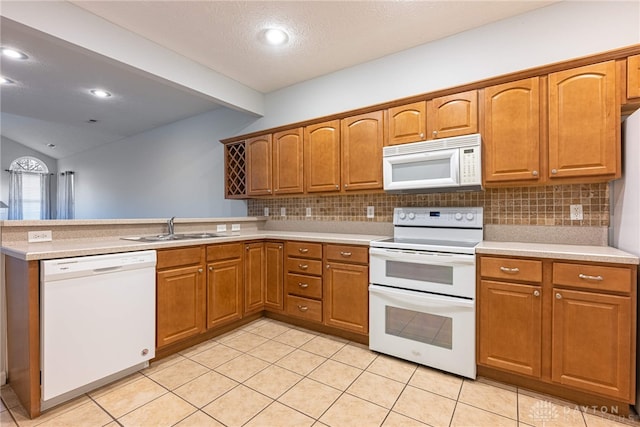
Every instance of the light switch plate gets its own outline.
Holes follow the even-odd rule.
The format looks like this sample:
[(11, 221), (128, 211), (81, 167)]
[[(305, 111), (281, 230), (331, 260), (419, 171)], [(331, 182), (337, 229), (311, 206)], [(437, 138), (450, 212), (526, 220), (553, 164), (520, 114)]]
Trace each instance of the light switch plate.
[(375, 210), (374, 206), (367, 206), (367, 218), (374, 218), (375, 214)]
[(29, 243), (40, 242), (47, 242), (52, 241), (52, 232), (51, 230), (48, 230), (44, 231), (32, 231), (28, 232), (28, 241)]
[(216, 231), (219, 232), (225, 232), (227, 231), (227, 227), (226, 224), (218, 224), (217, 227)]

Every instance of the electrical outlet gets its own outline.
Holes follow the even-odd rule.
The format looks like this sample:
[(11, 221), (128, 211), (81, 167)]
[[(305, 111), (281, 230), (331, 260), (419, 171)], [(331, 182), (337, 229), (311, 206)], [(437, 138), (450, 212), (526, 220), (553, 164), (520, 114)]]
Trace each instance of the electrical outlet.
[(269, 207), (264, 207), (264, 216), (267, 217), (269, 216)]
[(367, 218), (374, 218), (375, 214), (375, 210), (374, 206), (367, 206)]
[(231, 225), (231, 229), (232, 233), (234, 231), (240, 231), (241, 229), (241, 225), (239, 224), (233, 224)]
[(36, 242), (47, 242), (52, 241), (52, 232), (51, 230), (48, 230), (44, 231), (32, 231), (28, 232), (28, 241), (29, 243)]
[(216, 231), (219, 232), (225, 232), (227, 231), (227, 227), (226, 224), (218, 224), (217, 227)]
[(311, 207), (306, 207), (306, 217), (311, 217), (312, 215), (311, 211)]
[(573, 220), (583, 220), (583, 206), (580, 204), (573, 204), (575, 205), (570, 205), (570, 219)]
[(282, 217), (286, 217), (286, 209), (285, 207), (281, 207), (280, 212), (280, 216)]

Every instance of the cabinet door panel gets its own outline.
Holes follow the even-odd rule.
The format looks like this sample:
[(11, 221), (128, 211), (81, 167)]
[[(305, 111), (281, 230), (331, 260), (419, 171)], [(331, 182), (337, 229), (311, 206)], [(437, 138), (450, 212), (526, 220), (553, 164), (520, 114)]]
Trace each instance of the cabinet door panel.
[(332, 192), (340, 190), (340, 120), (336, 120), (328, 122), (312, 125), (305, 127), (304, 142), (304, 158), (305, 190), (308, 192)]
[(640, 55), (635, 55), (628, 58), (627, 63), (627, 98), (640, 98)]
[(201, 333), (205, 330), (204, 318), (205, 308), (204, 303), (205, 299), (204, 276), (200, 266), (194, 266), (157, 272), (157, 347), (161, 347)]
[(432, 99), (427, 104), (427, 139), (435, 139), (477, 133), (478, 129), (478, 110), (477, 91), (474, 90)]
[(244, 294), (244, 314), (260, 311), (264, 308), (265, 282), (266, 263), (265, 256), (265, 250), (264, 243), (255, 243), (245, 245), (245, 252), (244, 267), (245, 271)]
[(272, 193), (272, 137), (270, 133), (269, 135), (248, 139), (246, 142), (247, 182), (247, 193), (249, 196), (268, 195)]
[(540, 98), (539, 79), (537, 77), (485, 88), (484, 93), (484, 107), (485, 111), (483, 141), (485, 146), (484, 158), (485, 166), (485, 178), (487, 183), (510, 181), (536, 181), (541, 178), (540, 159), (541, 139), (540, 116)]
[(332, 262), (327, 265), (324, 277), (324, 293), (323, 297), (324, 321), (326, 325), (348, 330), (362, 334), (368, 333), (368, 266), (337, 263)]
[(556, 178), (580, 176), (616, 175), (619, 171), (620, 140), (619, 136), (620, 110), (616, 97), (616, 73), (615, 60), (550, 74), (549, 79), (549, 178)]
[(388, 137), (385, 145), (395, 145), (420, 141), (426, 139), (426, 102), (423, 101), (388, 109)]
[(589, 391), (627, 400), (631, 398), (630, 394), (632, 366), (630, 343), (631, 343), (631, 299), (626, 297), (568, 290), (555, 288), (553, 292), (552, 381)]
[(342, 181), (345, 191), (371, 189), (379, 189), (383, 188), (382, 167), (382, 152), (384, 137), (383, 112), (379, 111), (347, 118), (342, 120)]
[(283, 298), (284, 288), (283, 255), (284, 251), (282, 242), (269, 242), (265, 244), (266, 270), (266, 274), (265, 308), (274, 311), (282, 311), (284, 307), (284, 296)]
[(542, 301), (540, 286), (496, 282), (483, 280), (481, 283), (479, 307), (480, 314), (479, 349), (479, 363), (533, 377), (541, 377), (541, 343)]
[(297, 128), (273, 134), (273, 190), (275, 194), (290, 194), (301, 193), (304, 191), (303, 180), (303, 128)]
[(207, 307), (207, 327), (210, 328), (237, 320), (242, 319), (243, 282), (242, 259), (234, 259), (230, 260), (210, 263), (208, 266)]

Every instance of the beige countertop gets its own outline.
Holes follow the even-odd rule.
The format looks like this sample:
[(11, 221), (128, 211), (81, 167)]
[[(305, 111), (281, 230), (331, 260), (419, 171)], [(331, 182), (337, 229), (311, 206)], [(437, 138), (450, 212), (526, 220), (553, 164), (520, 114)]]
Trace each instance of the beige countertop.
[(486, 254), (512, 256), (562, 259), (580, 261), (631, 264), (639, 264), (640, 260), (638, 257), (621, 250), (607, 246), (574, 245), (556, 244), (513, 242), (483, 241), (476, 248), (476, 254)]
[(262, 230), (257, 230), (223, 237), (157, 242), (145, 242), (126, 240), (119, 238), (96, 238), (55, 240), (51, 242), (28, 243), (24, 242), (4, 242), (2, 248), (2, 253), (24, 260), (40, 260), (102, 254), (157, 249), (246, 241), (258, 239), (292, 240), (340, 244), (367, 245), (373, 240), (390, 237), (390, 236), (335, 233), (302, 232)]

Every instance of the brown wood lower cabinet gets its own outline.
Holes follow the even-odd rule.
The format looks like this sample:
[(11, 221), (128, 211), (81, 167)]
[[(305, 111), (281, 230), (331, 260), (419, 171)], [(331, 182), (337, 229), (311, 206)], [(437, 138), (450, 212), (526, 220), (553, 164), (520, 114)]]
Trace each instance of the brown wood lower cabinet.
[(157, 251), (157, 308), (156, 346), (159, 348), (202, 333), (205, 329), (205, 295), (206, 291), (202, 249), (198, 247), (166, 250)]
[(264, 306), (266, 281), (265, 283), (266, 270), (265, 247), (263, 241), (256, 243), (249, 243), (245, 244), (245, 249), (244, 276), (245, 280), (244, 285), (244, 313), (246, 314), (263, 310)]
[(284, 308), (284, 275), (283, 271), (284, 253), (284, 244), (281, 242), (265, 242), (266, 275), (265, 280), (265, 295), (264, 306), (265, 310), (277, 312), (282, 312)]
[(637, 266), (624, 264), (587, 263), (544, 259), (526, 259), (481, 255), (478, 264), (478, 362), (480, 375), (505, 380), (504, 372), (519, 374), (511, 377), (513, 383), (586, 403), (600, 401), (633, 403), (635, 399), (636, 305)]
[(368, 256), (368, 248), (364, 247), (340, 245), (325, 245), (325, 269), (323, 279), (324, 295), (323, 299), (324, 311), (324, 324), (332, 326), (362, 334), (368, 334), (368, 289), (369, 279)]
[(287, 257), (285, 262), (286, 282), (286, 292), (285, 311), (287, 315), (309, 321), (318, 323), (322, 322), (322, 312), (323, 298), (321, 285), (322, 281), (322, 259), (323, 247), (322, 243), (300, 242), (293, 241), (286, 243), (286, 251)]
[(243, 294), (244, 290), (243, 269), (243, 243), (238, 243), (209, 246), (207, 250), (207, 328), (214, 328), (241, 319), (243, 315)]

